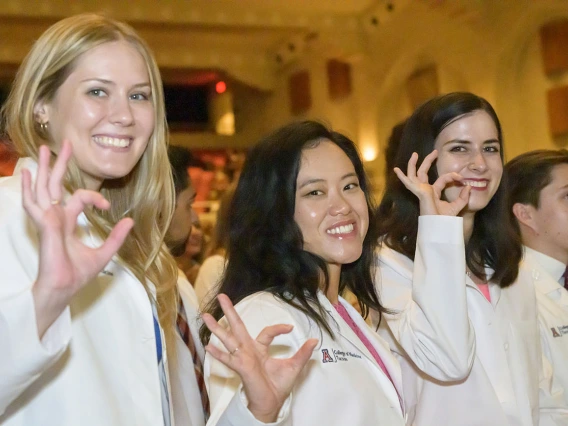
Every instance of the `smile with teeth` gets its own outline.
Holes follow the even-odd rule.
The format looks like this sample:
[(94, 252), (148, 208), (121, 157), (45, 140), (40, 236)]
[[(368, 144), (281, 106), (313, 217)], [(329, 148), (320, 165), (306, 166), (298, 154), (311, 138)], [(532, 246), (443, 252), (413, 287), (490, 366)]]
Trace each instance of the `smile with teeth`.
[(354, 228), (354, 224), (348, 224), (350, 225), (345, 225), (336, 227), (331, 229), (328, 229), (326, 232), (329, 234), (334, 234), (332, 235), (339, 234), (347, 234), (352, 232)]
[(104, 146), (123, 148), (128, 147), (131, 142), (131, 138), (120, 138), (105, 136), (94, 136), (93, 139), (97, 144)]
[(488, 183), (488, 181), (474, 181), (464, 180), (462, 183), (464, 184), (462, 185), (474, 187), (483, 188), (487, 187)]

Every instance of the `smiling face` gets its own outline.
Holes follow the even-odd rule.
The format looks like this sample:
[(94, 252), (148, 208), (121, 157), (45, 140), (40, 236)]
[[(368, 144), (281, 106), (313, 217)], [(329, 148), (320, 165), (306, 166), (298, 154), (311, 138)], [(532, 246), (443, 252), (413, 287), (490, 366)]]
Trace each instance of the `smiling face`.
[(435, 149), (439, 152), (436, 164), (438, 176), (451, 172), (456, 172), (463, 176), (464, 180), (459, 184), (451, 186), (444, 191), (445, 198), (449, 201), (453, 201), (458, 197), (463, 184), (468, 185), (472, 188), (468, 204), (463, 212), (475, 213), (485, 208), (498, 189), (503, 171), (503, 165), (500, 153), (501, 147), (496, 126), (490, 115), (481, 109), (457, 118), (443, 129), (435, 140)]
[(329, 264), (340, 265), (354, 262), (361, 256), (363, 243), (368, 227), (368, 208), (364, 192), (359, 185), (359, 181), (353, 165), (349, 158), (339, 146), (327, 140), (322, 140), (316, 147), (303, 149), (296, 187), (294, 219), (302, 232), (305, 250), (322, 258)]
[(53, 99), (48, 102), (38, 102), (34, 109), (37, 121), (48, 124), (48, 130), (51, 141), (58, 150), (63, 140), (69, 140), (73, 148), (73, 155), (83, 175), (87, 188), (97, 190), (104, 180), (123, 177), (129, 174), (135, 166), (144, 152), (154, 129), (155, 120), (150, 81), (144, 59), (132, 45), (124, 40), (102, 44), (88, 51), (78, 58), (72, 71), (57, 91)]

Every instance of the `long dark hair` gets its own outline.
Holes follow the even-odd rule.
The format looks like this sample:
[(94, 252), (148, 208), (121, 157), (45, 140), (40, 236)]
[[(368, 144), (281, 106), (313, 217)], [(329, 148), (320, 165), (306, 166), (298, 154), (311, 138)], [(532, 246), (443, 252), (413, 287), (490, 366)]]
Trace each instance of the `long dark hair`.
[[(507, 178), (504, 173), (496, 193), (484, 209), (476, 213), (472, 234), (466, 245), (466, 264), (475, 276), (485, 277), (485, 266), (492, 268), (494, 273), (491, 279), (502, 287), (506, 287), (514, 282), (518, 274), (518, 265), (522, 256), (522, 247), (507, 210)], [(497, 129), (499, 142), (501, 146), (500, 153), (503, 162), (503, 140), (500, 122), (493, 108), (485, 99), (470, 93), (458, 92), (433, 98), (419, 107), (408, 120), (403, 131), (402, 138), (396, 157), (395, 166), (405, 170), (412, 153), (417, 152), (419, 156), (418, 168), (425, 157), (434, 150), (436, 138), (445, 127), (458, 117), (480, 110), (485, 111), (492, 119)], [(380, 235), (384, 244), (413, 260), (415, 255), (419, 210), (419, 202), (416, 196), (406, 189), (393, 173), (387, 182), (386, 191), (378, 209), (377, 218)], [(434, 182), (438, 177), (437, 169), (434, 165), (429, 171), (429, 182)]]
[[(317, 122), (305, 121), (290, 124), (281, 128), (259, 142), (249, 153), (241, 174), (230, 208), (229, 221), (229, 241), (227, 253), (228, 261), (219, 291), (227, 295), (235, 304), (252, 294), (262, 291), (270, 292), (286, 303), (303, 312), (333, 336), (325, 311), (318, 301), (317, 294), (322, 274), (328, 284), (327, 266), (323, 259), (303, 249), (303, 236), (294, 219), (296, 184), (303, 149), (315, 148), (323, 139), (332, 142), (344, 151), (352, 163), (367, 201), (369, 217), (369, 229), (364, 240), (362, 254), (358, 261), (342, 266), (339, 291), (349, 289), (358, 298), (364, 317), (368, 315), (370, 308), (385, 313), (374, 287), (374, 252), (378, 239), (373, 201), (364, 168), (354, 143), (346, 137), (329, 129)], [(224, 316), (217, 300), (213, 299), (206, 309), (217, 320)], [(211, 334), (204, 325), (200, 332), (201, 341), (206, 344)]]

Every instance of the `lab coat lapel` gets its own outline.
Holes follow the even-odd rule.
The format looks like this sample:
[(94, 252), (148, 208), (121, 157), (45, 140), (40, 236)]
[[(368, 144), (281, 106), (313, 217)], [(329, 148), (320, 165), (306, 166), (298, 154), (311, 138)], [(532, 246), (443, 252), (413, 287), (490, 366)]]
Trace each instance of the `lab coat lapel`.
[[(387, 343), (371, 330), (357, 311), (343, 298), (339, 297), (339, 301), (345, 308), (357, 325), (374, 347), (386, 368), (391, 378), (398, 397), (402, 406), (402, 380), (400, 368), (396, 360), (393, 356)], [(343, 319), (325, 296), (319, 292), (318, 297), (321, 304), (330, 315), (334, 321), (333, 328), (340, 336), (354, 346), (359, 353), (369, 360), (374, 367), (378, 369), (378, 374), (384, 375), (383, 371), (371, 353), (347, 323)]]

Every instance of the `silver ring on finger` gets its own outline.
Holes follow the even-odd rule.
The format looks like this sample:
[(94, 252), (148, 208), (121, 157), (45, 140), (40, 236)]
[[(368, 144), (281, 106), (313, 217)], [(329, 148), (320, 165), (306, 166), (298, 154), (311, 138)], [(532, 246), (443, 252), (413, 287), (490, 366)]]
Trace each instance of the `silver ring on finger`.
[(229, 352), (231, 356), (235, 355), (235, 353), (236, 353), (241, 349), (238, 346), (236, 347), (231, 351)]
[(60, 200), (56, 199), (52, 199), (51, 201), (51, 205), (58, 205), (62, 202)]

